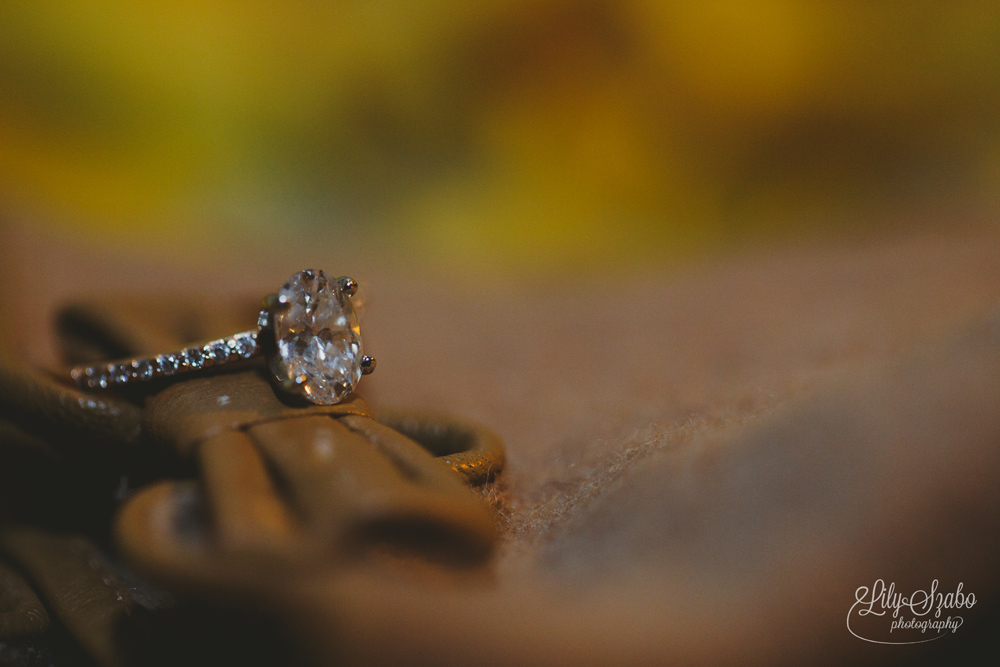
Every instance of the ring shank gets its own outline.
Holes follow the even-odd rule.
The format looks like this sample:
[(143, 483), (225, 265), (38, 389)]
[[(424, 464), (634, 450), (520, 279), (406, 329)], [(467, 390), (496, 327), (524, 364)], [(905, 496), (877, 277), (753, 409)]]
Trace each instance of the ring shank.
[(70, 375), (80, 389), (93, 390), (113, 388), (191, 372), (253, 358), (262, 354), (258, 339), (259, 330), (251, 330), (189, 346), (177, 351), (148, 357), (128, 358), (93, 364), (79, 365), (71, 369)]

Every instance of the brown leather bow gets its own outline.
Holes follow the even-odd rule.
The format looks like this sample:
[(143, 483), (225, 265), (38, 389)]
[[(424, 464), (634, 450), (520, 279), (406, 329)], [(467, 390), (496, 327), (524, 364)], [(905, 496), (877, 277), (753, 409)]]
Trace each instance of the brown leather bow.
[[(0, 524), (0, 553), (17, 566), (13, 570), (0, 562), (0, 639), (44, 631), (53, 612), (93, 659), (111, 665), (128, 661), (121, 624), (136, 613), (134, 590), (121, 582), (128, 578), (98, 546), (114, 505), (110, 497), (138, 479), (140, 488), (127, 494), (113, 521), (113, 542), (127, 563), (169, 590), (216, 605), (255, 600), (258, 607), (279, 604), (285, 590), (297, 590), (313, 572), (381, 559), (415, 559), (449, 569), (482, 570), (495, 545), (494, 516), (470, 486), (489, 480), (503, 465), (503, 445), (496, 436), (481, 427), (431, 415), (401, 414), (379, 422), (360, 396), (333, 406), (294, 406), (278, 397), (260, 366), (251, 365), (151, 386), (127, 395), (80, 393), (57, 377), (9, 362), (0, 365), (4, 467), (12, 478), (32, 474), (11, 451), (30, 452), (43, 478), (56, 469), (76, 486), (46, 489), (52, 511), (15, 513)], [(149, 351), (245, 324), (241, 320), (179, 303), (154, 309), (120, 302), (67, 308), (60, 322), (70, 362)], [(90, 490), (77, 496), (91, 539), (64, 532), (81, 530), (81, 524), (64, 520), (74, 512), (57, 506), (75, 502), (66, 492), (77, 486)], [(8, 484), (6, 508), (18, 495)], [(139, 604), (145, 612), (158, 605)]]

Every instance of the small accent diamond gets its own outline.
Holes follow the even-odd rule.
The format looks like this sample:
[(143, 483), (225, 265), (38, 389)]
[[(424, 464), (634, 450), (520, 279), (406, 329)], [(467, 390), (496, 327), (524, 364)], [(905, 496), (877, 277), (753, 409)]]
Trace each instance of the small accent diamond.
[(256, 343), (255, 338), (251, 335), (245, 336), (239, 336), (234, 338), (229, 341), (229, 345), (235, 354), (243, 358), (251, 358), (256, 350)]
[(203, 351), (199, 348), (190, 348), (184, 351), (184, 358), (186, 366), (192, 369), (197, 369), (202, 367), (204, 360), (204, 356)]
[(140, 360), (132, 362), (133, 373), (135, 377), (141, 380), (150, 380), (153, 376), (153, 366), (150, 360)]
[(119, 364), (111, 364), (108, 370), (111, 382), (115, 384), (124, 384), (129, 379), (130, 367)]
[(230, 351), (228, 347), (224, 341), (217, 341), (206, 346), (207, 353), (215, 363), (224, 363), (228, 358)]
[(176, 373), (180, 365), (177, 357), (172, 354), (159, 355), (156, 361), (159, 371), (164, 375), (172, 375)]

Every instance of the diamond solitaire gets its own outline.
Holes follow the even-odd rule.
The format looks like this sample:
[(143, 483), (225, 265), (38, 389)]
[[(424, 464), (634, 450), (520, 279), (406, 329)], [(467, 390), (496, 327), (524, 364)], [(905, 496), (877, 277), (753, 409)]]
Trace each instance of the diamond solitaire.
[(272, 332), (275, 348), (268, 351), (268, 365), (276, 381), (287, 391), (298, 393), (311, 402), (319, 404), (334, 404), (341, 400), (353, 390), (363, 373), (374, 367), (374, 359), (364, 356), (359, 324), (351, 299), (357, 284), (350, 278), (331, 279), (321, 270), (305, 270), (292, 275), (278, 293), (266, 299), (260, 318), (261, 332), (265, 338)]
[(339, 403), (354, 390), (361, 376), (375, 370), (375, 359), (363, 354), (359, 323), (351, 298), (357, 290), (357, 282), (347, 277), (332, 279), (321, 270), (303, 270), (291, 276), (277, 293), (266, 297), (258, 319), (258, 329), (188, 346), (181, 350), (145, 358), (126, 359), (74, 367), (70, 374), (82, 390), (112, 389), (126, 385), (179, 375), (245, 360), (264, 355), (273, 379), (281, 389), (315, 404), (328, 405)]

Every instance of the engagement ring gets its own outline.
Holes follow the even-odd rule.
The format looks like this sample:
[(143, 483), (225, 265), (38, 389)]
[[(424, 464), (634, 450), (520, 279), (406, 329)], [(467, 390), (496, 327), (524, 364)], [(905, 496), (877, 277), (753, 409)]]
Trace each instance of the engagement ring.
[(357, 289), (357, 282), (347, 277), (332, 279), (320, 270), (305, 270), (292, 275), (279, 291), (266, 297), (259, 315), (257, 329), (189, 346), (179, 351), (153, 356), (77, 366), (71, 370), (71, 376), (82, 390), (110, 389), (201, 370), (264, 355), (273, 381), (285, 392), (302, 397), (315, 404), (329, 405), (339, 403), (354, 390), (362, 375), (370, 373), (375, 369), (375, 359), (363, 353), (359, 322), (351, 300)]

